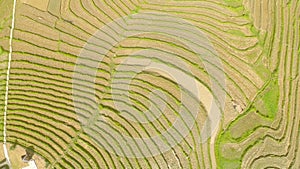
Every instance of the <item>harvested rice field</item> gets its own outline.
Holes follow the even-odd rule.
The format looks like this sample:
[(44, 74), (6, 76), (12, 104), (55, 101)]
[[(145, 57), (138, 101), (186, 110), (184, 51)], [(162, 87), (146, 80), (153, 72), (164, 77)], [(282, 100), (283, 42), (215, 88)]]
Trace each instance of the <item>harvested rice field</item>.
[(259, 169), (263, 168), (292, 169), (300, 169), (300, 85), (299, 81), (300, 65), (300, 0), (175, 0), (0, 0), (0, 143), (0, 168), (24, 168), (28, 166), (40, 169), (48, 168), (63, 169), (137, 168), (186, 169)]

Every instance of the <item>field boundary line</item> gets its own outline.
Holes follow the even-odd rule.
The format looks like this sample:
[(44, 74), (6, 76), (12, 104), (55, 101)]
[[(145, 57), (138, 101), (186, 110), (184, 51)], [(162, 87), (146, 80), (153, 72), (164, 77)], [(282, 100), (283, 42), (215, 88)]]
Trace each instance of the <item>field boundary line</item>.
[(5, 157), (9, 166), (11, 165), (10, 161), (6, 144), (6, 131), (7, 115), (7, 111), (8, 97), (8, 93), (9, 87), (8, 89), (9, 84), (10, 70), (11, 63), (12, 51), (12, 44), (13, 34), (15, 23), (15, 16), (16, 0), (14, 0), (13, 6), (12, 19), (11, 27), (10, 32), (9, 47), (8, 64), (7, 71), (6, 84), (5, 99), (4, 112), (4, 116), (3, 133), (3, 148)]

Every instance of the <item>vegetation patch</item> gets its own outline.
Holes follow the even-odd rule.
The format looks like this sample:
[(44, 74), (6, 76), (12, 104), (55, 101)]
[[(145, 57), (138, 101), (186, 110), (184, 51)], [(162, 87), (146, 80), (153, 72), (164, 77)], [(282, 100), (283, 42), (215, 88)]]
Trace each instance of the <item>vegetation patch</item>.
[(225, 3), (229, 6), (233, 8), (237, 8), (242, 6), (242, 2), (244, 1), (241, 0), (224, 0)]
[(262, 95), (262, 99), (265, 106), (265, 110), (267, 117), (273, 119), (276, 115), (278, 110), (279, 92), (278, 80), (276, 79), (275, 79), (270, 82), (270, 85), (265, 93)]
[(267, 80), (271, 77), (271, 72), (265, 65), (264, 66), (261, 62), (253, 66), (253, 68), (262, 80), (266, 81)]

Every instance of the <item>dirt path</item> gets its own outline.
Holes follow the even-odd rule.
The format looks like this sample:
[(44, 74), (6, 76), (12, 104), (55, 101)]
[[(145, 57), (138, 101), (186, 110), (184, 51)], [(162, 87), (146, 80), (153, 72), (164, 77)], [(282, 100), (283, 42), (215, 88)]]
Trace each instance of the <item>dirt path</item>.
[(4, 117), (3, 134), (3, 148), (5, 157), (9, 166), (11, 165), (6, 144), (6, 131), (7, 113), (8, 95), (9, 76), (10, 74), (11, 59), (12, 55), (12, 44), (13, 34), (15, 22), (15, 16), (16, 0), (14, 0), (13, 8), (12, 19), (10, 34), (9, 47), (8, 63), (7, 74), (5, 98), (4, 113)]

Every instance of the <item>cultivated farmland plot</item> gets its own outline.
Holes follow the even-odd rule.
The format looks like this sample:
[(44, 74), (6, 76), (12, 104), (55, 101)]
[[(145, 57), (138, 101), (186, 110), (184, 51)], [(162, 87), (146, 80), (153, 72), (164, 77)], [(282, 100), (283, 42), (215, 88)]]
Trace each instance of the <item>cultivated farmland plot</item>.
[(39, 168), (85, 168), (162, 168), (221, 169), (300, 168), (300, 86), (299, 82), (300, 50), (300, 0), (209, 0), (205, 1), (129, 0), (0, 0), (0, 140), (3, 145), (0, 149), (0, 168), (22, 168), (28, 166)]

